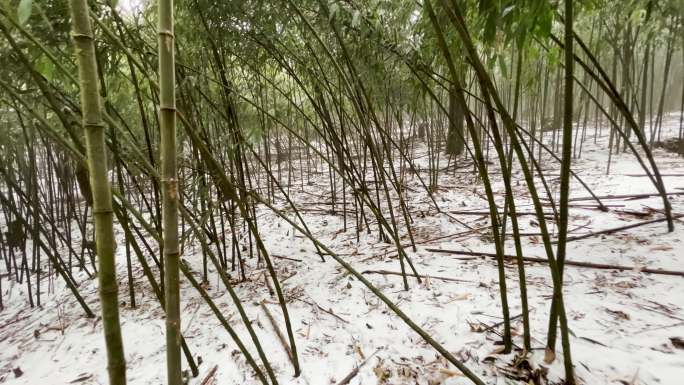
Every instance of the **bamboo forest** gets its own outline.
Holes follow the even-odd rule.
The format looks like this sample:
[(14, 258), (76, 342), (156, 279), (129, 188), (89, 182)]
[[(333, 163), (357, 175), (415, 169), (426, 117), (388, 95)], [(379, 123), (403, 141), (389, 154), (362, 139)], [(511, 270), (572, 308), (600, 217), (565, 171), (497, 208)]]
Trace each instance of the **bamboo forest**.
[(0, 0), (0, 385), (249, 385), (465, 385), (677, 385), (684, 379), (684, 0)]

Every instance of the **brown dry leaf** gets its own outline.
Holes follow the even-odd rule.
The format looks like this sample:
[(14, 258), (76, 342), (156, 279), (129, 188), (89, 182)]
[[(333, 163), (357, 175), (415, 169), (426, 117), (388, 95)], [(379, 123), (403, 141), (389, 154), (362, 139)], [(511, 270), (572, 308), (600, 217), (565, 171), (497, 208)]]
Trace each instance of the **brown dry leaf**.
[(630, 316), (626, 313), (622, 311), (618, 310), (614, 310), (608, 309), (606, 307), (606, 311), (610, 314), (619, 319), (626, 320), (630, 320)]
[(549, 364), (553, 362), (555, 360), (556, 356), (555, 351), (550, 349), (547, 347), (545, 350), (544, 362), (547, 364)]
[(615, 283), (614, 285), (615, 287), (627, 289), (628, 288), (633, 288), (637, 286), (635, 282), (626, 280), (624, 281), (620, 281)]
[(505, 351), (505, 346), (503, 345), (497, 347), (488, 354), (488, 356), (492, 356), (500, 354), (504, 351)]
[(679, 349), (684, 349), (684, 339), (679, 337), (670, 337), (670, 341), (672, 342), (673, 346)]
[(354, 347), (354, 351), (359, 355), (362, 360), (365, 359), (365, 356), (361, 348), (358, 344), (355, 344)]
[(472, 332), (481, 333), (487, 330), (487, 327), (481, 323), (469, 322), (470, 329)]
[(390, 376), (391, 376), (391, 372), (388, 368), (384, 366), (384, 362), (381, 360), (373, 369), (374, 374), (375, 374), (378, 379), (378, 383), (385, 383)]
[(416, 372), (411, 368), (407, 366), (400, 366), (397, 370), (397, 375), (403, 377), (410, 378), (414, 379), (417, 378), (417, 372)]
[(441, 373), (446, 375), (450, 377), (458, 376), (462, 376), (463, 375), (460, 371), (452, 370), (444, 368), (440, 368), (439, 371)]
[(92, 374), (87, 373), (83, 373), (79, 375), (79, 377), (69, 382), (72, 383), (76, 383), (85, 381), (89, 379), (94, 375)]
[(494, 362), (497, 360), (497, 356), (505, 350), (505, 346), (501, 345), (495, 349), (482, 359), (483, 362)]
[(516, 326), (518, 327), (513, 327), (511, 330), (511, 335), (514, 336), (519, 336), (523, 335), (524, 331), (523, 326), (521, 325)]

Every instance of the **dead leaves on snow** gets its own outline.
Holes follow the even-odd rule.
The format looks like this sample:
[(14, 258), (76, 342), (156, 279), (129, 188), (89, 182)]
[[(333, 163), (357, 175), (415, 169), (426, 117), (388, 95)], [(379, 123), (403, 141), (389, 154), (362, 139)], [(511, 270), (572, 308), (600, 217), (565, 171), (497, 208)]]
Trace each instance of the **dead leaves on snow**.
[(614, 317), (618, 320), (622, 320), (626, 321), (631, 319), (631, 317), (626, 313), (620, 310), (613, 310), (606, 308), (606, 312)]
[(513, 359), (507, 366), (499, 367), (500, 373), (501, 373), (508, 378), (524, 382), (525, 384), (536, 385), (544, 385), (548, 383), (547, 379), (548, 369), (542, 365), (538, 365), (532, 360), (531, 360), (526, 352), (522, 352), (513, 358)]
[(438, 385), (443, 384), (447, 379), (464, 376), (461, 372), (457, 370), (449, 368), (449, 363), (441, 356), (430, 362), (426, 362), (423, 356), (417, 356), (412, 358), (400, 357), (399, 360), (379, 358), (373, 369), (378, 384), (411, 384), (418, 383), (419, 378), (426, 378), (429, 385)]

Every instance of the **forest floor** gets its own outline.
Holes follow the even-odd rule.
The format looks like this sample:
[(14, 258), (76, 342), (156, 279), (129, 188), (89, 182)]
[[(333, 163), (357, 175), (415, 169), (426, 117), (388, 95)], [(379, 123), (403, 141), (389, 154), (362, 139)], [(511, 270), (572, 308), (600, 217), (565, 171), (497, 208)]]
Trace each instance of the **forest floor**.
[[(563, 374), (560, 344), (556, 361), (548, 365), (543, 362), (552, 288), (548, 264), (526, 264), (533, 351), (523, 360), (517, 352), (506, 355), (496, 354), (500, 332), (501, 312), (496, 263), (489, 258), (449, 254), (435, 249), (494, 253), (488, 230), (487, 207), (484, 191), (469, 166), (441, 174), (435, 200), (448, 215), (438, 213), (415, 177), (406, 181), (417, 251), (406, 251), (424, 280), (409, 279), (410, 291), (404, 291), (395, 247), (364, 231), (357, 242), (353, 214), (348, 216), (348, 232), (343, 232), (343, 216), (328, 213), (327, 175), (317, 176), (299, 192), (299, 183), (293, 183), (291, 193), (316, 236), (360, 271), (424, 329), (489, 384), (521, 384), (543, 371), (549, 383), (558, 383)], [(281, 309), (265, 283), (266, 267), (255, 259), (248, 260), (247, 280), (234, 284), (281, 384), (336, 384), (368, 358), (350, 384), (466, 384), (471, 383), (330, 257), (323, 263), (311, 243), (264, 207), (258, 211), (259, 226), (274, 260), (287, 299), (303, 373), (296, 379), (286, 353), (260, 303), (264, 303), (284, 333)], [(626, 266), (626, 271), (566, 265), (563, 285), (576, 373), (581, 384), (623, 384), (676, 385), (684, 378), (684, 276), (644, 273), (643, 268), (684, 271), (684, 223), (680, 218), (671, 234), (663, 222), (568, 242), (568, 261)], [(29, 308), (24, 285), (2, 280), (4, 310), (0, 311), (0, 384), (107, 384), (106, 362), (100, 318), (88, 319), (59, 278), (49, 293), (43, 292), (43, 308)], [(124, 247), (118, 248), (122, 329), (130, 384), (165, 384), (165, 346), (163, 313), (139, 267), (134, 272), (138, 308), (128, 305)], [(188, 384), (256, 384), (257, 381), (241, 353), (197, 292), (182, 279), (182, 331), (195, 357), (201, 357), (200, 374)], [(598, 196), (649, 193), (656, 191), (632, 154), (613, 154), (610, 175), (606, 175), (608, 135), (594, 139), (590, 128), (579, 159), (574, 162), (574, 169)], [(656, 196), (639, 199), (605, 198), (608, 212), (598, 210), (594, 201), (574, 200), (571, 209), (571, 237), (661, 218), (662, 200)], [(674, 214), (684, 213), (684, 158), (659, 147), (654, 152), (668, 191)], [(251, 341), (216, 273), (210, 270), (207, 290), (245, 343)], [(523, 214), (520, 219), (525, 256), (545, 257), (535, 217)], [(505, 268), (512, 316), (520, 315), (518, 275), (514, 262)], [(73, 271), (88, 304), (99, 314), (97, 281)], [(520, 173), (516, 172), (516, 199), (519, 212), (533, 211)], [(183, 256), (201, 278), (202, 257), (199, 247), (187, 245)], [(667, 136), (674, 137), (679, 126), (678, 115), (668, 115), (665, 122)], [(513, 320), (514, 342), (522, 346), (522, 322), (519, 316)], [(575, 180), (570, 194), (573, 199), (590, 196)], [(558, 176), (547, 170), (553, 195), (558, 195)], [(550, 170), (559, 168), (557, 162), (545, 156), (541, 164)], [(515, 254), (511, 235), (507, 236), (506, 254)], [(503, 208), (503, 185), (497, 182), (498, 198)], [(416, 144), (416, 159), (426, 151), (423, 145)]]

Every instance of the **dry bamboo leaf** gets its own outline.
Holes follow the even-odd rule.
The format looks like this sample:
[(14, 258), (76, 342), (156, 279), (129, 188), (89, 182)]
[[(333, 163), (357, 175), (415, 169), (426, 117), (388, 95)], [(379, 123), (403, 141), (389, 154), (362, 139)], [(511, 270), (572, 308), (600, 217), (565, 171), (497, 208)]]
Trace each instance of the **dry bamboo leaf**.
[(669, 245), (658, 245), (660, 246), (655, 246), (650, 248), (649, 250), (652, 251), (668, 251), (673, 249), (673, 247)]
[(633, 288), (637, 286), (635, 282), (626, 280), (624, 281), (620, 281), (615, 283), (614, 285), (615, 287), (627, 289), (628, 288)]
[(487, 327), (481, 323), (469, 322), (468, 321), (470, 329), (472, 332), (481, 333), (487, 330)]
[(626, 313), (622, 311), (618, 310), (614, 310), (608, 309), (606, 307), (606, 311), (610, 314), (619, 319), (624, 320), (630, 320), (630, 316)]
[(82, 373), (75, 379), (69, 382), (70, 383), (76, 383), (85, 381), (91, 378), (93, 375), (89, 373)]
[(463, 300), (471, 298), (472, 294), (470, 293), (463, 293), (459, 294), (456, 294), (451, 296), (451, 300)]
[(555, 351), (547, 347), (545, 350), (544, 361), (546, 364), (550, 364), (551, 363), (555, 360), (556, 356)]
[(373, 371), (376, 376), (378, 380), (378, 383), (384, 383), (391, 375), (391, 373), (389, 369), (383, 365), (385, 363), (381, 360), (373, 369)]
[(497, 347), (488, 354), (488, 355), (483, 358), (483, 361), (489, 361), (493, 362), (496, 361), (497, 357), (496, 356), (500, 354), (505, 350), (505, 347), (506, 346), (502, 345)]
[(365, 356), (361, 348), (358, 344), (355, 344), (354, 346), (354, 350), (360, 357), (363, 361), (365, 358)]
[(450, 377), (458, 376), (462, 376), (463, 375), (460, 371), (447, 369), (448, 368), (440, 368), (439, 371), (442, 374), (444, 374)]

